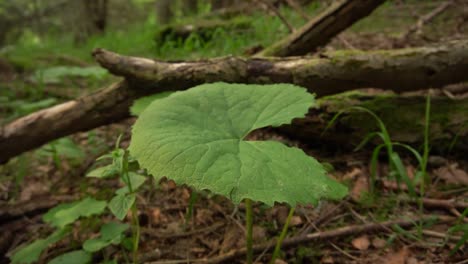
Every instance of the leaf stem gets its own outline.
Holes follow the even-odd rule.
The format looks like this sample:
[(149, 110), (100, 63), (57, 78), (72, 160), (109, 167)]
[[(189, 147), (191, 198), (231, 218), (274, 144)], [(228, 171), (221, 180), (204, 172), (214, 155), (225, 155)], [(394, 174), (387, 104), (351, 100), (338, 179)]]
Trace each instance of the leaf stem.
[(288, 229), (290, 221), (294, 213), (295, 209), (294, 207), (291, 207), (285, 223), (284, 225), (281, 233), (277, 240), (274, 251), (272, 255), (272, 257), (269, 263), (272, 264), (274, 264), (280, 253), (281, 247), (281, 245), (283, 241), (286, 236)]
[[(138, 262), (138, 251), (140, 235), (140, 227), (139, 223), (138, 212), (136, 204), (136, 200), (131, 207), (132, 217), (132, 230), (133, 228), (132, 235), (133, 244), (132, 251), (132, 255), (133, 263), (137, 264)], [(134, 193), (135, 191), (133, 189), (129, 175), (128, 162), (128, 152), (126, 149), (124, 152), (122, 168), (122, 176), (126, 179), (130, 193)]]
[(245, 201), (246, 211), (246, 228), (247, 232), (246, 237), (247, 257), (247, 264), (252, 264), (253, 262), (253, 216), (252, 201), (246, 197)]

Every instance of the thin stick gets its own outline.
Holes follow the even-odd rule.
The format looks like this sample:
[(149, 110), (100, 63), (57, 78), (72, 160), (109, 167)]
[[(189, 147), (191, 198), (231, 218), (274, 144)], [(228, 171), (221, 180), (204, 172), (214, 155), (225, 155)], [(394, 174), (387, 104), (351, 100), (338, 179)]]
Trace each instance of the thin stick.
[(294, 0), (286, 0), (286, 3), (300, 15), (304, 20), (308, 21), (312, 19), (311, 15), (310, 17), (306, 12), (305, 13), (299, 4)]
[[(458, 218), (443, 216), (426, 216), (410, 219), (385, 221), (380, 223), (372, 223), (360, 225), (353, 225), (326, 231), (313, 233), (285, 239), (282, 245), (284, 247), (288, 247), (313, 241), (323, 241), (348, 236), (374, 232), (385, 231), (396, 224), (402, 228), (408, 228), (414, 226), (414, 223), (420, 221), (431, 221), (436, 220), (440, 223), (447, 223), (456, 221)], [(232, 260), (243, 255), (247, 252), (246, 248), (240, 248), (238, 249), (234, 249), (222, 255), (210, 259), (206, 258), (200, 259), (190, 260), (189, 263), (208, 263), (212, 264), (221, 263), (227, 263), (232, 262)], [(253, 247), (253, 252), (260, 252), (274, 247), (276, 240), (273, 240), (268, 242), (257, 245)], [(153, 263), (157, 264), (158, 262)]]
[(257, 2), (264, 5), (265, 6), (277, 16), (288, 29), (291, 32), (289, 33), (295, 32), (295, 28), (287, 21), (285, 17), (281, 14), (277, 8), (268, 1), (262, 0), (254, 0)]
[(426, 24), (433, 20), (436, 17), (442, 13), (449, 7), (453, 4), (452, 1), (445, 1), (447, 2), (443, 2), (436, 8), (429, 13), (421, 17), (417, 22), (417, 23), (412, 26), (401, 38), (401, 39), (405, 40), (411, 35), (416, 32), (417, 32), (421, 31), (422, 27)]

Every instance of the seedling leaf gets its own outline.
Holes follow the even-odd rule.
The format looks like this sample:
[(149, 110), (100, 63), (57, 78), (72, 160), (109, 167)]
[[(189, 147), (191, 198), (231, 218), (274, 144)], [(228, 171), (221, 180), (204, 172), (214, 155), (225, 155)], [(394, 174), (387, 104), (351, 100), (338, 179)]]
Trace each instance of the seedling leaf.
[(123, 219), (126, 215), (128, 211), (131, 207), (135, 201), (136, 197), (135, 194), (117, 194), (109, 203), (109, 208), (114, 215), (120, 220), (124, 220)]
[[(135, 191), (146, 181), (147, 177), (138, 174), (133, 172), (129, 172), (129, 177), (131, 185), (133, 191)], [(126, 182), (125, 178), (123, 178), (124, 182), (128, 185), (124, 187), (117, 190), (116, 193), (117, 194), (125, 194), (130, 192), (129, 187), (130, 185)]]
[(41, 254), (48, 246), (57, 242), (63, 238), (67, 234), (69, 230), (67, 229), (60, 229), (51, 234), (50, 236), (44, 239), (39, 239), (17, 251), (11, 258), (13, 264), (28, 264), (36, 262), (39, 258)]
[(69, 224), (74, 222), (81, 217), (86, 217), (97, 214), (101, 214), (104, 210), (106, 206), (106, 201), (99, 201), (89, 197), (79, 201), (73, 202), (71, 203), (61, 204), (49, 210), (43, 217), (44, 222), (50, 223), (53, 226), (61, 228)]
[(86, 264), (91, 263), (92, 257), (92, 255), (85, 251), (81, 250), (75, 250), (77, 251), (72, 251), (61, 255), (56, 257), (49, 262), (48, 264)]
[(341, 199), (347, 192), (346, 188), (326, 176), (325, 170), (319, 162), (308, 156), (300, 149), (287, 147), (277, 142), (265, 141), (244, 141), (243, 139), (253, 130), (267, 126), (277, 126), (290, 123), (293, 118), (303, 117), (311, 106), (315, 105), (314, 97), (304, 89), (290, 84), (262, 85), (251, 85), (217, 83), (201, 85), (186, 91), (177, 93), (153, 103), (141, 114), (134, 127), (132, 139), (129, 149), (132, 156), (158, 180), (165, 175), (180, 184), (188, 184), (200, 190), (207, 189), (215, 193), (229, 197), (236, 204), (246, 198), (272, 205), (276, 202), (286, 202), (292, 205), (299, 203), (316, 203), (320, 198)]
[(119, 172), (119, 169), (113, 164), (111, 164), (106, 166), (97, 168), (89, 172), (86, 176), (87, 177), (106, 178), (112, 177), (113, 176), (117, 176)]
[(102, 226), (100, 232), (101, 236), (97, 238), (86, 240), (83, 245), (83, 249), (90, 253), (96, 252), (112, 244), (116, 245), (121, 243), (122, 238), (124, 233), (129, 227), (129, 225), (114, 222), (110, 222)]

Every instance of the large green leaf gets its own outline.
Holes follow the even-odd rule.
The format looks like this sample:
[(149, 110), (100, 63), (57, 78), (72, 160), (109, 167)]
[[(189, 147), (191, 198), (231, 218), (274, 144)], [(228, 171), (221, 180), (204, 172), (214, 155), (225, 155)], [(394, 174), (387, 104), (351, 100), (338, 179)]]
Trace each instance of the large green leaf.
[(115, 222), (111, 222), (102, 226), (100, 232), (101, 236), (97, 238), (86, 240), (83, 245), (84, 250), (88, 252), (96, 252), (107, 246), (112, 244), (116, 245), (120, 243), (122, 239), (124, 233), (129, 227), (129, 225)]
[(280, 143), (268, 141), (243, 141), (247, 134), (256, 129), (268, 126), (277, 126), (290, 123), (293, 118), (304, 117), (310, 107), (315, 105), (314, 97), (304, 89), (290, 84), (262, 85), (251, 85), (216, 83), (202, 85), (183, 92), (178, 92), (151, 104), (140, 116), (134, 126), (130, 152), (144, 168), (157, 179), (166, 176), (182, 184), (188, 184), (198, 189), (207, 189), (230, 198), (235, 203), (239, 203), (244, 197), (271, 205), (275, 202), (286, 202), (292, 205), (299, 203), (315, 203), (321, 198), (338, 199), (343, 197), (347, 191), (345, 187), (327, 177), (321, 164), (311, 157), (307, 156), (302, 150), (288, 147)]
[(46, 238), (44, 239), (39, 239), (15, 252), (11, 258), (12, 264), (28, 264), (37, 262), (43, 250), (45, 250), (48, 246), (57, 242), (63, 238), (67, 234), (69, 230), (67, 229), (59, 229)]
[(104, 201), (99, 201), (89, 197), (79, 201), (73, 202), (71, 203), (61, 204), (49, 210), (43, 217), (44, 222), (50, 223), (52, 225), (58, 227), (63, 227), (78, 220), (81, 217), (87, 217), (96, 214), (101, 214), (106, 207), (107, 203)]
[(72, 251), (61, 255), (56, 257), (49, 262), (48, 264), (86, 264), (91, 263), (92, 258), (91, 254), (85, 251), (81, 250), (75, 250), (77, 251)]
[(167, 91), (163, 92), (144, 97), (141, 98), (136, 100), (133, 104), (130, 109), (131, 114), (135, 116), (139, 116), (152, 102), (158, 99), (161, 99), (166, 97), (173, 93), (174, 92)]

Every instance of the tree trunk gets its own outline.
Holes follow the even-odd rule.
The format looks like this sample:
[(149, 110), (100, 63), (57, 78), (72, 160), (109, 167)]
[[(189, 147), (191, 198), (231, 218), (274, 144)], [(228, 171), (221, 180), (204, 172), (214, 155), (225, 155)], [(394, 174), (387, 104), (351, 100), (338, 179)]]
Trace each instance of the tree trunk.
[(85, 9), (90, 21), (90, 34), (96, 34), (96, 33), (100, 34), (104, 33), (107, 25), (108, 7), (108, 0), (84, 0)]
[[(292, 83), (306, 87), (319, 96), (332, 94), (355, 88), (380, 87), (402, 92), (428, 87), (439, 87), (445, 84), (468, 81), (468, 41), (451, 43), (437, 48), (425, 48), (371, 52), (334, 53), (334, 57), (318, 59), (308, 58), (273, 58), (252, 59), (229, 57), (197, 61), (173, 62), (163, 62), (146, 59), (123, 56), (102, 50), (95, 51), (94, 55), (98, 62), (114, 74), (126, 77), (126, 81), (118, 83), (92, 94), (28, 115), (2, 127), (0, 131), (0, 164), (23, 152), (36, 148), (49, 141), (81, 131), (85, 131), (120, 120), (129, 116), (128, 110), (134, 99), (142, 96), (167, 90), (183, 90), (204, 83), (222, 81), (234, 83)], [(440, 130), (445, 135), (458, 134), (460, 138), (466, 137), (466, 131), (456, 131), (457, 127), (466, 120), (466, 99), (457, 103), (445, 102), (448, 108), (434, 114), (440, 115), (450, 115), (456, 127), (452, 129), (450, 123), (441, 125), (450, 131)], [(408, 109), (404, 114), (416, 112)], [(409, 129), (409, 125), (400, 129)], [(316, 114), (310, 118), (318, 118)], [(422, 120), (414, 118), (414, 121)]]
[(196, 0), (184, 0), (183, 3), (183, 7), (182, 7), (184, 15), (187, 15), (185, 16), (196, 14), (198, 10), (198, 1)]
[(171, 0), (157, 0), (156, 3), (156, 13), (158, 21), (161, 25), (167, 24), (171, 21), (174, 15), (171, 5)]
[(278, 56), (280, 57), (304, 55), (317, 49), (317, 48), (326, 44), (335, 36), (359, 20), (367, 16), (386, 0), (363, 0), (359, 1), (351, 0), (340, 0), (333, 4), (316, 17), (301, 28), (287, 37), (258, 53), (257, 56)]

